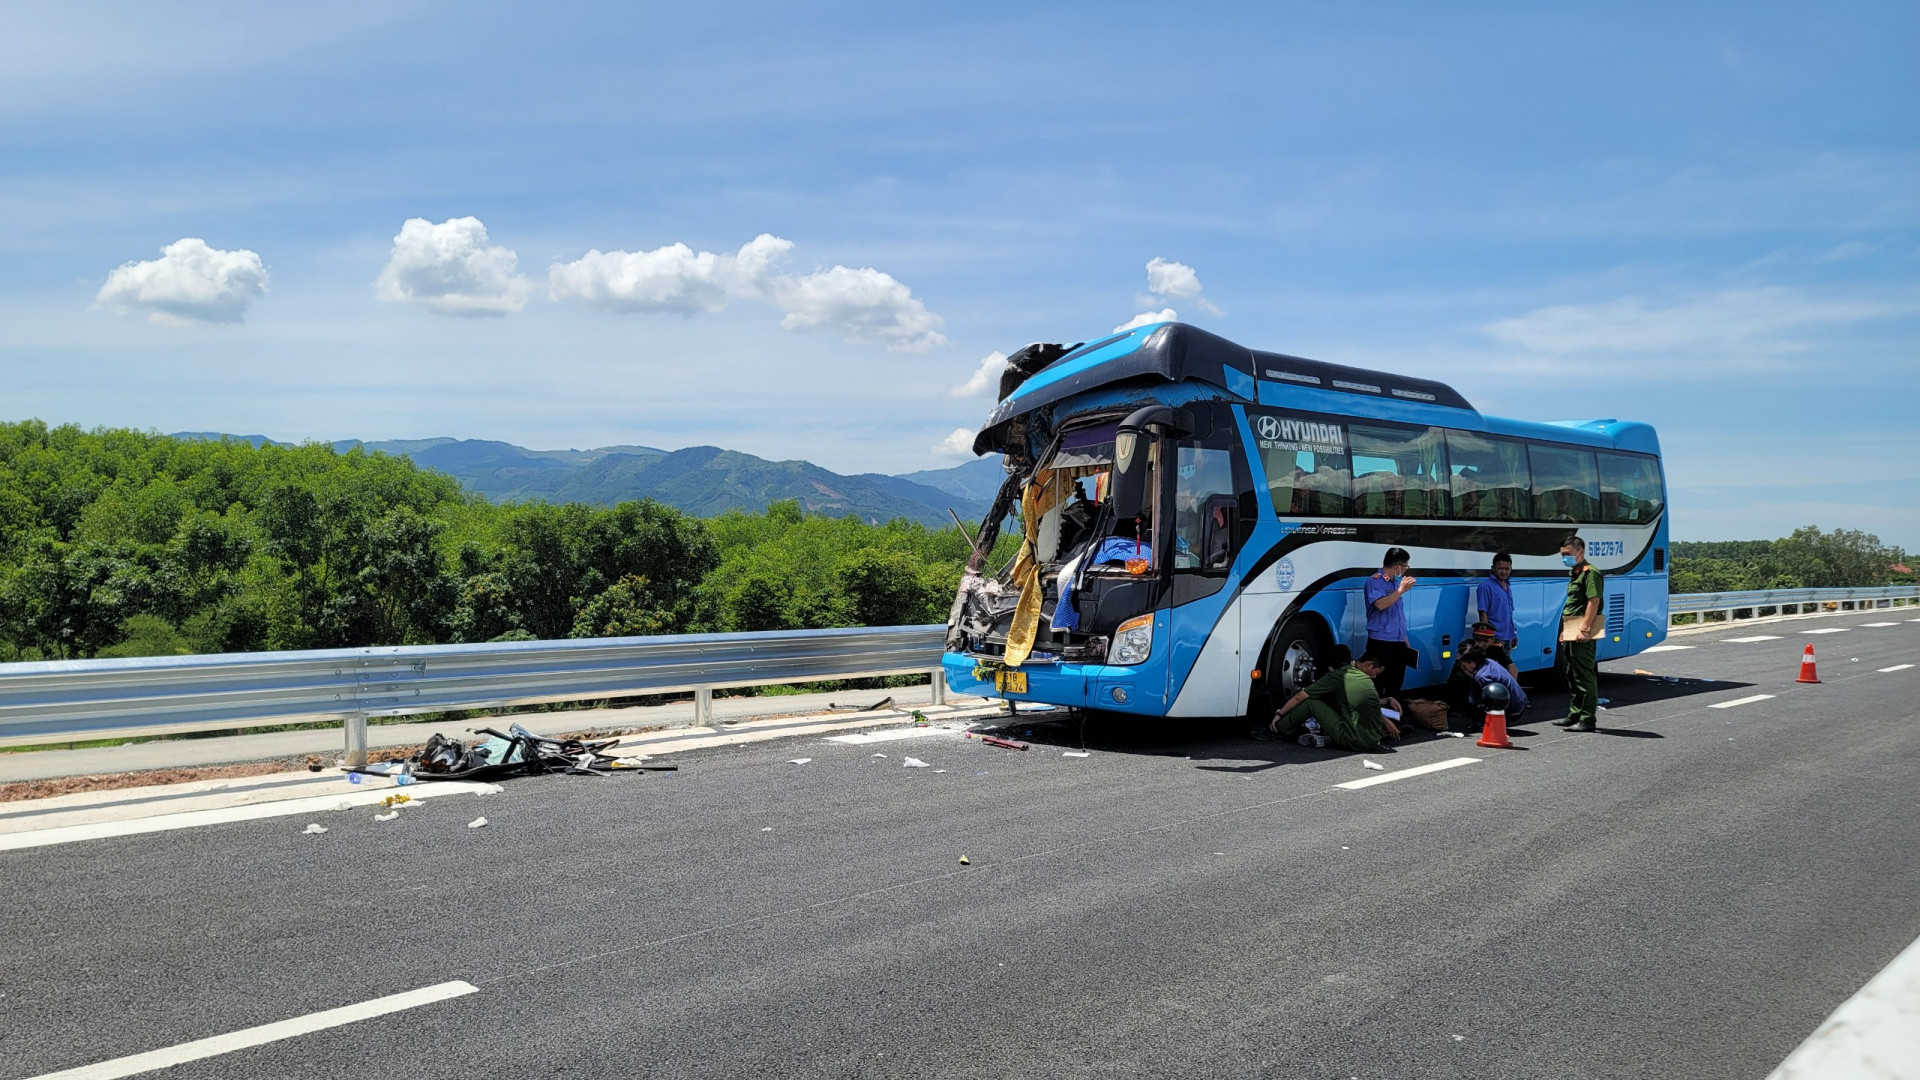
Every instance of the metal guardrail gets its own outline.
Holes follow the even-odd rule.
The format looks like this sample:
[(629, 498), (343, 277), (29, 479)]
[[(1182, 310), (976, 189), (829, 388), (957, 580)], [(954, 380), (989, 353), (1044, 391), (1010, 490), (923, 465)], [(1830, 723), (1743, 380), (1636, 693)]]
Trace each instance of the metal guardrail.
[(366, 762), (366, 717), (693, 691), (697, 723), (711, 722), (711, 696), (714, 689), (932, 672), (935, 703), (945, 700), (940, 667), (945, 627), (918, 626), (396, 647), (0, 664), (0, 746), (117, 736), (189, 732), (321, 720), (345, 720), (348, 763)]
[[(399, 647), (0, 664), (0, 745), (215, 730), (304, 721), (344, 721), (347, 759), (357, 765), (366, 759), (366, 718), (690, 691), (695, 695), (696, 723), (710, 723), (714, 689), (931, 672), (934, 702), (944, 701), (945, 681), (940, 672), (944, 626), (918, 626)], [(1669, 596), (1669, 615), (1707, 614), (1810, 607), (1867, 608), (1920, 603), (1920, 585), (1872, 588), (1767, 590)]]
[(1728, 621), (1732, 621), (1738, 611), (1748, 611), (1753, 615), (1766, 608), (1772, 608), (1782, 615), (1789, 606), (1799, 613), (1811, 608), (1820, 609), (1831, 603), (1838, 610), (1857, 610), (1920, 603), (1920, 585), (1898, 585), (1894, 586), (1848, 588), (1814, 588), (1675, 594), (1669, 596), (1669, 618), (1684, 614), (1696, 614), (1703, 623), (1709, 613), (1723, 613)]

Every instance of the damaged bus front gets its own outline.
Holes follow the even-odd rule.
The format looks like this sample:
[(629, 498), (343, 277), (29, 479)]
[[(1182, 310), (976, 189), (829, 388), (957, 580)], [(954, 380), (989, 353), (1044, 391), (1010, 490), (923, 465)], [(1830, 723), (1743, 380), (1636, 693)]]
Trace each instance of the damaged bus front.
[[(1366, 581), (1390, 546), (1409, 549), (1418, 585), (1405, 595), (1407, 686), (1443, 684), (1475, 618), (1474, 590), (1497, 552), (1512, 559), (1512, 659), (1523, 673), (1554, 666), (1565, 582), (1558, 546), (1570, 530), (1585, 538), (1589, 560), (1605, 574), (1605, 637), (1598, 642), (1600, 660), (1617, 659), (1657, 645), (1665, 637), (1667, 516), (1658, 438), (1648, 425), (1615, 419), (1540, 423), (1483, 416), (1453, 388), (1435, 381), (1249, 349), (1189, 326), (1167, 322), (1081, 346), (1031, 346), (1010, 358), (998, 402), (975, 441), (976, 453), (1003, 453), (1009, 473), (980, 534), (949, 619), (944, 670), (955, 690), (1071, 706), (1174, 717), (1257, 715), (1308, 684), (1340, 645), (1357, 654), (1367, 643)], [(1003, 568), (987, 565), (1003, 521), (1020, 529), (1019, 554)]]
[[(1161, 715), (1173, 710), (1182, 653), (1191, 653), (1212, 627), (1195, 627), (1199, 609), (1176, 622), (1170, 615), (1223, 591), (1235, 554), (1255, 524), (1251, 481), (1226, 382), (1253, 379), (1243, 372), (1221, 373), (1219, 350), (1190, 348), (1223, 340), (1169, 323), (1081, 346), (1035, 345), (1013, 355), (1003, 376), (1000, 401), (976, 440), (976, 453), (1003, 453), (1009, 475), (984, 523), (949, 619), (945, 671), (954, 689), (1064, 705)], [(1010, 514), (1021, 533), (1018, 555), (1005, 567), (989, 567), (987, 557)]]

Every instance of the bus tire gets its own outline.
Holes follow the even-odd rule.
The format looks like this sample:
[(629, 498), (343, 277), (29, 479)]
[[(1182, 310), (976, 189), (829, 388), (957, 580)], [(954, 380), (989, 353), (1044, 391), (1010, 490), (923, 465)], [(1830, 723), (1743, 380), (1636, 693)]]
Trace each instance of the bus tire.
[(1297, 615), (1287, 621), (1273, 639), (1262, 665), (1262, 683), (1266, 692), (1266, 709), (1269, 713), (1283, 704), (1296, 692), (1303, 689), (1326, 670), (1327, 656), (1331, 645), (1330, 638), (1320, 621), (1310, 616)]

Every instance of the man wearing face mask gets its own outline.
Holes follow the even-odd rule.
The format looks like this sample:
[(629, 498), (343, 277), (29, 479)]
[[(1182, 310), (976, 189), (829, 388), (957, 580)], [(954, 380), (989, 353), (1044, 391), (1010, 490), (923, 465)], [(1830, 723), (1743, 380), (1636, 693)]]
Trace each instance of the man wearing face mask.
[(1411, 555), (1404, 548), (1392, 547), (1385, 553), (1382, 569), (1367, 579), (1364, 592), (1367, 604), (1367, 640), (1365, 652), (1382, 660), (1381, 670), (1374, 680), (1382, 696), (1398, 695), (1401, 691), (1407, 650), (1406, 613), (1401, 600), (1418, 581), (1407, 573)]
[(1561, 545), (1562, 562), (1570, 569), (1570, 579), (1563, 608), (1560, 638), (1571, 695), (1568, 716), (1553, 723), (1570, 731), (1591, 732), (1596, 730), (1598, 695), (1597, 641), (1603, 591), (1601, 574), (1586, 561), (1584, 540), (1576, 534), (1569, 534)]

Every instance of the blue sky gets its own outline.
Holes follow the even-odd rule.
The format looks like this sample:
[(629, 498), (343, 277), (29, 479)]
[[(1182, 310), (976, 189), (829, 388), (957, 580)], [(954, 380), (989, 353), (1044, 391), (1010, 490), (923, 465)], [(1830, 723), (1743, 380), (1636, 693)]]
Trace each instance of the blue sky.
[(303, 438), (495, 437), (538, 448), (709, 443), (851, 471), (905, 471), (958, 462), (940, 448), (986, 413), (988, 396), (959, 396), (986, 356), (1036, 340), (1078, 341), (1163, 308), (1245, 345), (1446, 379), (1487, 412), (1530, 418), (1642, 418), (1661, 428), (1680, 538), (1770, 537), (1805, 523), (1862, 528), (1920, 550), (1920, 10), (1911, 4), (1299, 5), (460, 5), (380, 3), (0, 5), (0, 417)]

